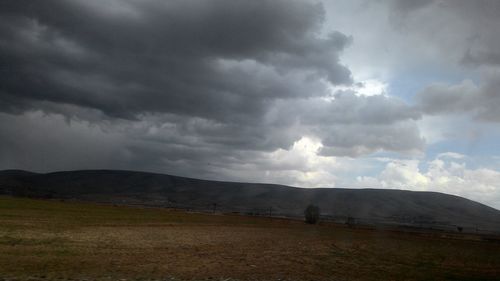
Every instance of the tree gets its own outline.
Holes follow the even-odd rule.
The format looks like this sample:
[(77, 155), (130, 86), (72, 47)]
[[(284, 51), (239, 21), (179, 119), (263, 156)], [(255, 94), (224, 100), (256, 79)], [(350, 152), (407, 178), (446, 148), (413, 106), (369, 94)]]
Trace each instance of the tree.
[(355, 225), (355, 218), (350, 216), (348, 216), (346, 221), (346, 225), (348, 225), (350, 227), (354, 227)]
[(305, 219), (306, 223), (312, 224), (316, 224), (319, 220), (320, 209), (316, 206), (311, 204), (309, 205), (308, 205), (304, 212)]

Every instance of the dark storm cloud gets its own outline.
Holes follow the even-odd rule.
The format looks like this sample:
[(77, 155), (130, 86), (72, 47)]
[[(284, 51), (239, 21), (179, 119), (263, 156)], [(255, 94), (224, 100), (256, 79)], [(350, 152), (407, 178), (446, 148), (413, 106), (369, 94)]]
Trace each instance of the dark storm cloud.
[[(225, 144), (231, 139), (230, 132), (224, 132), (227, 136), (220, 135), (224, 144), (212, 139), (206, 128), (201, 131), (194, 130), (194, 120), (177, 120), (177, 124), (163, 121), (176, 122), (175, 118), (161, 118), (161, 125), (157, 117), (147, 117), (137, 122), (130, 122), (122, 120), (104, 121), (98, 125), (84, 121), (68, 121), (61, 115), (31, 112), (21, 115), (15, 115), (0, 113), (0, 169), (25, 169), (37, 171), (47, 171), (81, 169), (123, 169), (161, 172), (201, 178), (224, 179), (221, 170), (237, 165), (243, 166), (256, 161), (263, 161), (265, 153), (257, 150), (239, 149), (233, 144)], [(183, 122), (192, 124), (180, 124)]]
[(31, 113), (24, 115), (13, 115), (0, 113), (0, 169), (25, 169), (37, 171), (45, 171), (79, 169), (106, 168), (126, 168), (126, 162), (127, 152), (124, 148), (124, 144), (127, 140), (115, 132), (106, 132), (98, 126), (93, 126), (80, 122), (67, 123), (61, 115), (44, 115), (40, 113)]
[(332, 85), (348, 86), (353, 83), (349, 69), (340, 62), (340, 54), (354, 39), (338, 31), (321, 31), (325, 14), (321, 5), (308, 1), (155, 1), (122, 1), (106, 0), (48, 1), (4, 1), (0, 3), (0, 126), (0, 168), (19, 168), (48, 171), (66, 169), (97, 168), (115, 168), (167, 172), (188, 176), (218, 178), (234, 167), (258, 167), (269, 161), (269, 153), (281, 149), (287, 150), (305, 135), (323, 142), (322, 155), (356, 157), (382, 150), (405, 152), (423, 149), (423, 141), (414, 123), (421, 115), (401, 100), (383, 96), (372, 97), (360, 96), (351, 91), (333, 94)]
[(259, 117), (266, 109), (268, 99), (314, 96), (322, 94), (321, 86), (307, 78), (311, 76), (322, 77), (335, 84), (347, 84), (351, 82), (349, 70), (340, 64), (338, 55), (350, 41), (349, 37), (337, 32), (321, 38), (318, 33), (324, 14), (321, 5), (300, 1), (115, 1), (4, 1), (1, 5), (0, 35), (2, 39), (0, 50), (2, 54), (1, 104), (4, 111), (21, 110), (39, 106), (39, 101), (76, 105), (100, 110), (111, 116), (134, 118), (142, 112), (166, 112), (221, 120), (231, 118), (250, 119)]

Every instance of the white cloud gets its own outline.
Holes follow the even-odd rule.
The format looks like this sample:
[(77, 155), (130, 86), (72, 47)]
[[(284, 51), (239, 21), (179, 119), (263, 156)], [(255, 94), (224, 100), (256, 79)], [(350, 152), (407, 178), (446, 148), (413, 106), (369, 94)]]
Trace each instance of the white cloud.
[[(357, 82), (355, 84), (346, 86), (347, 85), (330, 85), (329, 90), (334, 94), (340, 91), (349, 91), (353, 93), (358, 96), (371, 96), (382, 95), (387, 96), (388, 83), (378, 79), (372, 78), (371, 79), (361, 80), (356, 80)], [(334, 95), (333, 97), (328, 97), (327, 100), (331, 100), (335, 99)]]
[[(224, 169), (225, 178), (229, 177), (235, 180), (256, 182), (265, 182), (289, 185), (303, 187), (335, 187), (338, 180), (336, 173), (350, 168), (349, 164), (350, 160), (333, 157), (325, 157), (316, 154), (323, 146), (318, 138), (311, 137), (306, 136), (295, 142), (289, 150), (279, 149), (270, 153), (260, 153), (254, 156), (252, 160), (245, 161), (241, 163), (233, 165)], [(252, 157), (245, 157), (245, 159), (252, 159)]]
[(359, 87), (357, 89), (357, 94), (366, 96), (381, 95), (387, 95), (387, 91), (388, 83), (375, 79), (367, 79), (369, 80), (360, 81)]
[(382, 172), (379, 177), (382, 187), (387, 188), (397, 188), (419, 190), (425, 190), (425, 187), (429, 184), (429, 180), (427, 177), (420, 173), (418, 165), (420, 161), (416, 160), (408, 160), (406, 161), (397, 161), (389, 162), (386, 167)]
[[(463, 161), (464, 155), (451, 152), (439, 154), (434, 160), (424, 162), (417, 160), (394, 160), (387, 163), (384, 169), (379, 175), (372, 177), (357, 177), (357, 186), (365, 186), (386, 188), (441, 192), (460, 196), (492, 206), (496, 208), (500, 208), (500, 172), (492, 169), (483, 168), (469, 169)], [(421, 166), (427, 166), (426, 170)]]
[(466, 157), (466, 156), (462, 154), (454, 152), (446, 152), (438, 154), (437, 158), (445, 158), (462, 159)]

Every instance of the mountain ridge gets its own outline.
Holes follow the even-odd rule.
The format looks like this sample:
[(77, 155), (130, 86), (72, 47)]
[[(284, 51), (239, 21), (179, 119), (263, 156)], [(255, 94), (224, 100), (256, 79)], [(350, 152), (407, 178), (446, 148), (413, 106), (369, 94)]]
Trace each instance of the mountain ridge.
[(120, 204), (135, 204), (162, 207), (184, 208), (204, 211), (213, 210), (225, 212), (293, 217), (299, 217), (307, 205), (311, 203), (321, 207), (323, 217), (336, 221), (346, 220), (351, 217), (362, 223), (375, 224), (379, 223), (402, 224), (426, 227), (439, 225), (443, 226), (448, 225), (451, 230), (458, 226), (468, 229), (481, 229), (495, 231), (500, 231), (500, 211), (491, 207), (462, 197), (436, 192), (365, 188), (361, 189), (339, 188), (304, 188), (275, 184), (216, 181), (176, 176), (164, 174), (122, 170), (80, 170), (45, 173), (36, 173), (20, 170), (2, 170), (0, 174), (0, 194), (30, 197), (72, 199)]

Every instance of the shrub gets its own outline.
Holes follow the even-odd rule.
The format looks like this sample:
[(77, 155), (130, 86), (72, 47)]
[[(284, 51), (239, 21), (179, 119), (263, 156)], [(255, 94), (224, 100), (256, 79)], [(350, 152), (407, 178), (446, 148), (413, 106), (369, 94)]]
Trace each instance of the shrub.
[(305, 219), (306, 223), (312, 224), (316, 224), (319, 220), (320, 209), (316, 206), (311, 204), (309, 205), (308, 205), (304, 212)]
[(355, 218), (354, 218), (350, 216), (348, 216), (346, 221), (346, 225), (348, 225), (350, 227), (354, 227), (356, 222), (355, 223)]

